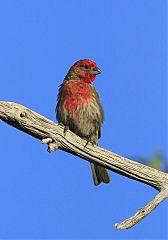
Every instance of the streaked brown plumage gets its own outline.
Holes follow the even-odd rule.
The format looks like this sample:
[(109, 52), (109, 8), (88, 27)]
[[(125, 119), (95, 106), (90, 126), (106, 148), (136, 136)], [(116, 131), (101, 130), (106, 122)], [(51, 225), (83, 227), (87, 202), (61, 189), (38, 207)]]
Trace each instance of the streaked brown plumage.
[[(103, 121), (104, 115), (102, 107), (100, 103), (99, 95), (95, 89), (92, 84), (97, 74), (101, 73), (97, 66), (95, 62), (87, 59), (77, 61), (70, 69), (59, 89), (58, 100), (56, 108), (56, 117), (59, 123), (65, 126), (65, 130), (69, 129), (81, 137), (85, 139), (93, 144), (98, 144), (98, 139), (101, 135), (101, 126)], [(97, 185), (102, 182), (109, 183), (110, 179), (107, 170), (104, 168), (95, 164), (91, 163), (91, 167), (93, 175), (94, 184)]]

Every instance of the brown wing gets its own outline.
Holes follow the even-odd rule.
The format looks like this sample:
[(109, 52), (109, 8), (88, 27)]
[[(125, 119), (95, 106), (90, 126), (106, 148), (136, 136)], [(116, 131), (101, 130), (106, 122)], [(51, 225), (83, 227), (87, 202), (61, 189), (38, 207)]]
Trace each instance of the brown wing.
[[(104, 113), (103, 109), (101, 105), (99, 96), (95, 88), (92, 86), (93, 88), (93, 92), (92, 93), (94, 97), (94, 98), (96, 101), (100, 109), (101, 120), (101, 124), (104, 120)], [(102, 137), (101, 136), (101, 126), (98, 131), (98, 138)]]

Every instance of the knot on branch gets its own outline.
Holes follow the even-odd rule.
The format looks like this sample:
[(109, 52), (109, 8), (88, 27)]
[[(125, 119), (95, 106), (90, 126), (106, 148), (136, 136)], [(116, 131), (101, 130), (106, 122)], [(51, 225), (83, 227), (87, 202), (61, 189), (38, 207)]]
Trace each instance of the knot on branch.
[(26, 117), (27, 113), (26, 115), (26, 112), (21, 112), (20, 115), (21, 118)]
[(59, 143), (50, 138), (44, 138), (46, 139), (42, 139), (41, 142), (43, 144), (48, 144), (48, 152), (53, 152), (57, 150), (59, 146)]

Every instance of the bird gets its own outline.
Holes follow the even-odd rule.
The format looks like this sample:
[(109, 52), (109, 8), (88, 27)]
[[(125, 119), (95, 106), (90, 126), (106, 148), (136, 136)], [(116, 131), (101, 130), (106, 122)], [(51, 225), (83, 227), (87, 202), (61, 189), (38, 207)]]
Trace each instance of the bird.
[[(101, 128), (104, 118), (104, 114), (103, 110), (98, 93), (92, 83), (95, 79), (97, 75), (101, 73), (101, 70), (97, 66), (95, 62), (89, 59), (83, 59), (75, 62), (70, 68), (62, 83), (59, 88), (56, 107), (56, 118), (58, 121), (58, 123), (64, 126), (64, 133), (68, 130), (73, 132), (93, 145), (98, 145), (98, 140), (101, 136)], [(94, 163), (90, 163), (93, 177), (93, 181), (95, 186), (99, 185), (101, 182), (108, 183), (110, 182), (110, 178), (108, 173), (105, 168)]]

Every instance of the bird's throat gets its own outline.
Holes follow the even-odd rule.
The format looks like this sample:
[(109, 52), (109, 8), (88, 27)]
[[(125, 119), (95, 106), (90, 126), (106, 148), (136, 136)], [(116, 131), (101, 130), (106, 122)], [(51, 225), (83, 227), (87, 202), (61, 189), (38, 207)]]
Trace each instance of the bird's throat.
[(87, 83), (91, 83), (90, 84), (95, 80), (95, 76), (90, 76), (86, 78), (83, 78), (83, 81)]

